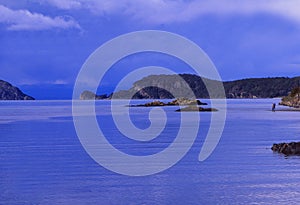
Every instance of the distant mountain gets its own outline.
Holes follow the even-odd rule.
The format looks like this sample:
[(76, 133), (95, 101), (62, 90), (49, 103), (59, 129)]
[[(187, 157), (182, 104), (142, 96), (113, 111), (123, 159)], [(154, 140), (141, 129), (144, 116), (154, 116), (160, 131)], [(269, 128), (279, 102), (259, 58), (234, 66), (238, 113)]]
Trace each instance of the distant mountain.
[[(200, 76), (189, 74), (181, 74), (179, 75), (152, 75), (144, 78), (134, 83), (131, 89), (124, 91), (119, 91), (113, 95), (117, 98), (121, 98), (127, 95), (133, 95), (133, 98), (141, 99), (146, 98), (154, 98), (158, 99), (169, 98), (173, 98), (172, 93), (180, 93), (181, 97), (191, 97), (192, 95), (187, 90), (182, 82), (177, 78), (181, 77), (185, 80), (192, 90), (197, 98), (219, 98), (218, 89), (213, 92), (214, 96), (210, 96), (203, 81), (211, 87), (219, 87), (221, 82), (199, 77)], [(253, 78), (224, 82), (223, 82), (225, 93), (227, 98), (270, 98), (286, 96), (295, 87), (297, 87), (300, 80), (300, 77), (291, 78), (279, 77), (274, 78)], [(142, 88), (146, 85), (151, 85), (150, 87)], [(166, 90), (159, 88), (163, 86)]]
[[(191, 98), (194, 94), (198, 98), (217, 98), (222, 96), (217, 88), (223, 84), (224, 85), (225, 93), (227, 98), (270, 98), (287, 96), (292, 89), (297, 86), (300, 81), (300, 77), (290, 78), (285, 77), (263, 78), (252, 78), (232, 81), (222, 82), (199, 77), (200, 76), (189, 74), (181, 74), (177, 75), (151, 75), (135, 82), (129, 90), (124, 90), (114, 93), (114, 98), (152, 99), (168, 99), (176, 97), (170, 93), (177, 93), (181, 97)], [(208, 92), (205, 85), (208, 85), (212, 88), (216, 88), (213, 91), (213, 96), (209, 96)], [(192, 89), (193, 93), (190, 92), (187, 85)], [(184, 79), (183, 82), (180, 78)], [(188, 84), (186, 85), (184, 81)]]
[(82, 92), (80, 96), (80, 100), (91, 100), (95, 99), (97, 100), (106, 99), (109, 97), (106, 95), (97, 95), (90, 91), (86, 91)]
[[(202, 80), (199, 76), (188, 74), (182, 74), (178, 75), (151, 75), (144, 78), (140, 80), (135, 82), (132, 87), (128, 90), (124, 90), (114, 93), (113, 96), (115, 98), (127, 98), (140, 99), (168, 99), (180, 97), (189, 98), (195, 96), (198, 98), (209, 98), (209, 94), (203, 81), (203, 80), (212, 87), (222, 86), (222, 82), (217, 81), (204, 78)], [(210, 96), (211, 97), (216, 98), (222, 96), (217, 89), (213, 92), (214, 96)], [(173, 96), (173, 94), (177, 94), (177, 96)]]
[(13, 86), (9, 83), (5, 81), (1, 80), (0, 81), (0, 100), (34, 100), (34, 98), (25, 94), (18, 88)]

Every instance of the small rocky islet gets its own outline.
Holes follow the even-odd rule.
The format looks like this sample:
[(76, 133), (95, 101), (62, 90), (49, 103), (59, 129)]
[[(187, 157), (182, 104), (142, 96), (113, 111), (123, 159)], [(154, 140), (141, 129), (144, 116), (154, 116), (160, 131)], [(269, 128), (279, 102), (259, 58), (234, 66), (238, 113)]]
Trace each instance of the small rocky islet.
[(199, 107), (199, 105), (207, 105), (207, 103), (204, 103), (199, 100), (195, 99), (182, 98), (178, 98), (170, 102), (165, 103), (160, 101), (155, 101), (143, 104), (136, 105), (132, 105), (129, 107), (151, 107), (170, 106), (187, 106), (183, 108), (181, 108), (176, 110), (176, 112), (209, 112), (218, 111), (217, 109), (213, 108), (207, 108)]
[(205, 108), (192, 105), (182, 108), (179, 109), (175, 111), (177, 112), (214, 112), (219, 111), (215, 108)]
[(170, 102), (165, 103), (161, 101), (156, 100), (154, 101), (143, 104), (135, 105), (131, 105), (131, 107), (148, 107), (165, 106), (175, 106), (184, 105), (188, 106), (197, 105), (207, 105), (207, 103), (204, 103), (199, 100), (194, 99), (182, 98), (178, 98)]

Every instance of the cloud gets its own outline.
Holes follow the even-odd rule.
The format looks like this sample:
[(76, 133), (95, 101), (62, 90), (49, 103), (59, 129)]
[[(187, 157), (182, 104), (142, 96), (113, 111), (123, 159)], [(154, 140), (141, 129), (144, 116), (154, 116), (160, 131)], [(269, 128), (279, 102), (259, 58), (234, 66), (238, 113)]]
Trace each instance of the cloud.
[(77, 0), (39, 0), (40, 3), (47, 3), (60, 9), (74, 9), (81, 8), (82, 6), (81, 2)]
[(232, 0), (154, 0), (79, 0), (36, 0), (41, 2), (50, 4), (60, 9), (87, 9), (93, 13), (93, 14), (104, 15), (118, 14), (125, 15), (134, 19), (150, 23), (161, 23), (184, 22), (196, 19), (206, 14), (221, 15), (231, 15), (235, 14), (242, 15), (251, 15), (259, 13), (264, 13), (278, 15), (293, 21), (296, 21), (300, 23), (300, 14), (299, 10), (300, 4), (300, 0), (291, 0), (287, 1), (279, 0), (244, 0), (242, 1)]
[(59, 80), (55, 80), (54, 82), (49, 82), (49, 84), (62, 85), (67, 85), (69, 82), (65, 80), (57, 79)]
[(16, 84), (21, 85), (47, 85), (45, 84), (52, 85), (69, 85), (67, 84), (71, 83), (66, 80), (59, 79), (52, 81), (38, 80), (30, 78), (31, 79), (27, 78), (27, 79), (25, 78), (21, 80), (16, 83)]
[(56, 28), (62, 29), (66, 29), (73, 28), (80, 29), (80, 27), (78, 23), (69, 17), (56, 17), (52, 18), (38, 13), (31, 13), (30, 11), (26, 10), (13, 10), (2, 5), (0, 5), (0, 23), (5, 24), (7, 25), (7, 29), (10, 30), (46, 30)]

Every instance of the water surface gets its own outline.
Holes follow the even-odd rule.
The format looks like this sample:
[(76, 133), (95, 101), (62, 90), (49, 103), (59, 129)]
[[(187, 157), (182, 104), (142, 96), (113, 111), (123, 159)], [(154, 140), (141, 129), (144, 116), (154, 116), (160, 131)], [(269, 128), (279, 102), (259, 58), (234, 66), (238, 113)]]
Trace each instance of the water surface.
[[(300, 157), (286, 157), (282, 155), (273, 153), (270, 149), (273, 143), (285, 141), (300, 141), (300, 112), (270, 112), (273, 101), (278, 103), (279, 99), (256, 99), (254, 100), (228, 100), (228, 110), (225, 128), (221, 139), (216, 149), (210, 157), (204, 162), (198, 162), (198, 156), (210, 122), (210, 113), (200, 113), (201, 121), (200, 130), (196, 142), (184, 158), (177, 164), (171, 168), (158, 174), (142, 177), (132, 177), (116, 174), (106, 169), (94, 162), (81, 145), (75, 131), (72, 119), (71, 101), (0, 102), (0, 204), (6, 205), (27, 204), (297, 204), (300, 200)], [(180, 114), (174, 112), (176, 107), (165, 108), (168, 118), (167, 127), (158, 138), (148, 143), (135, 142), (123, 136), (114, 125), (110, 115), (110, 101), (98, 101), (96, 108), (97, 118), (100, 126), (110, 142), (117, 148), (128, 154), (137, 155), (147, 155), (159, 152), (167, 148), (174, 139), (177, 133), (180, 120)], [(131, 118), (138, 128), (145, 128), (150, 125), (148, 120), (149, 108), (136, 108), (131, 110)], [(137, 101), (133, 103), (142, 103), (145, 101)]]

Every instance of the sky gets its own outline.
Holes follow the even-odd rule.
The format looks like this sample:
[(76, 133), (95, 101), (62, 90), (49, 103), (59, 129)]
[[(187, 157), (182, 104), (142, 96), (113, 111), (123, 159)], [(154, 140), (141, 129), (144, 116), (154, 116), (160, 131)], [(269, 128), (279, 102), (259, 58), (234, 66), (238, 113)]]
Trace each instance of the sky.
[[(261, 77), (291, 77), (300, 75), (300, 0), (291, 0), (287, 1), (275, 0), (132, 0), (0, 0), (0, 78), (20, 87), (24, 92), (38, 99), (71, 99), (73, 85), (82, 66), (87, 59), (98, 47), (117, 36), (131, 32), (143, 30), (159, 30), (171, 32), (184, 36), (194, 42), (203, 49), (214, 63), (222, 79), (226, 81), (244, 78)], [(103, 80), (99, 94), (111, 92), (116, 83), (129, 72), (139, 67), (148, 66), (162, 66), (170, 68), (179, 73), (187, 73), (191, 70), (183, 63), (168, 56), (149, 53), (145, 53), (127, 57), (115, 65)]]

